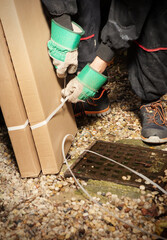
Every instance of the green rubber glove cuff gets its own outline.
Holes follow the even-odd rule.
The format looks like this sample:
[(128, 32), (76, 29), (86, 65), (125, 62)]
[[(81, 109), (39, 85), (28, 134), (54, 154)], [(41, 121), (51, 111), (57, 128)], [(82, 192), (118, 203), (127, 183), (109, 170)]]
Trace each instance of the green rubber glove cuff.
[(77, 49), (78, 45), (80, 41), (81, 36), (84, 34), (84, 30), (77, 24), (74, 22), (72, 22), (72, 24), (77, 31), (77, 33), (75, 30), (73, 31), (64, 27), (57, 23), (52, 19), (51, 26), (51, 39), (57, 47), (61, 49), (65, 49), (69, 51), (73, 51), (73, 50)]
[(91, 97), (95, 97), (93, 96), (97, 93), (93, 91), (85, 87), (84, 87), (82, 92), (79, 96), (78, 99), (83, 100), (85, 100)]
[(106, 81), (107, 81), (107, 77), (104, 75), (98, 72), (91, 67), (89, 66), (91, 65), (87, 64), (78, 75), (77, 77), (76, 77), (78, 81), (79, 81), (84, 85), (83, 90), (79, 97), (80, 100), (84, 100), (88, 98), (89, 97), (93, 97), (97, 91), (98, 90), (99, 90), (101, 86), (103, 86)]

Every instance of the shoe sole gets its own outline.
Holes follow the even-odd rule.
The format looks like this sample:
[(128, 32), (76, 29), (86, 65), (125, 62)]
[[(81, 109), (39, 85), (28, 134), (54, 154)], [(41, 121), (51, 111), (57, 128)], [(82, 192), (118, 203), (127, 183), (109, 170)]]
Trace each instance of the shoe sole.
[(94, 112), (85, 111), (85, 115), (89, 117), (102, 117), (107, 115), (111, 112), (111, 108), (108, 106), (109, 107), (104, 110), (100, 111), (92, 111)]
[(147, 143), (163, 143), (167, 142), (167, 138), (160, 139), (158, 136), (151, 136), (148, 138), (141, 137), (142, 141), (146, 142)]

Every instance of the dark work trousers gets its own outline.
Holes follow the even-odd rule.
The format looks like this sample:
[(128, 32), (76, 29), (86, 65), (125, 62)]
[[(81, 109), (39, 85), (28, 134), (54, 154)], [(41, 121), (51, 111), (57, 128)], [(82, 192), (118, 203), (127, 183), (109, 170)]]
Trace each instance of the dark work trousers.
[(142, 101), (147, 102), (152, 102), (157, 100), (162, 96), (167, 93), (167, 50), (161, 50), (153, 52), (149, 52), (143, 49), (136, 44), (134, 44), (129, 50), (129, 80), (131, 84), (133, 90)]
[(135, 92), (143, 101), (148, 102), (156, 101), (162, 96), (167, 93), (167, 9), (167, 1), (163, 0), (157, 1), (152, 1), (152, 6), (148, 14), (144, 24), (140, 33), (139, 39), (137, 39), (129, 50), (130, 55), (129, 68), (129, 79), (131, 83), (132, 87)]
[[(128, 49), (129, 75), (129, 80), (131, 84), (133, 90), (139, 98), (140, 97), (143, 101), (149, 102), (158, 100), (161, 96), (167, 93), (167, 50), (152, 51), (152, 52), (142, 48), (136, 43), (132, 44), (132, 46)], [(79, 55), (78, 58), (78, 64), (79, 62), (78, 71), (80, 71), (87, 63), (91, 63), (94, 59), (96, 55), (96, 51), (98, 47), (100, 39), (101, 30), (105, 24), (107, 20), (108, 14), (110, 8), (111, 0), (77, 0), (78, 9), (78, 13), (73, 20), (79, 24), (85, 30), (85, 34), (81, 38), (78, 50)], [(144, 37), (146, 45), (149, 41), (149, 37)], [(145, 33), (149, 32), (149, 27), (145, 28)], [(164, 34), (166, 34), (166, 27), (164, 30)], [(141, 34), (140, 39), (145, 35)], [(162, 40), (163, 44), (166, 42)], [(156, 39), (153, 40), (156, 41)]]
[(87, 63), (91, 63), (94, 59), (96, 56), (96, 51), (98, 47), (100, 38), (100, 34), (101, 30), (107, 19), (108, 15), (109, 7), (111, 0), (102, 1), (100, 0), (78, 0), (77, 2), (78, 10), (78, 14), (72, 19), (76, 22), (84, 29), (85, 33), (81, 38), (78, 50), (78, 71), (80, 71)]

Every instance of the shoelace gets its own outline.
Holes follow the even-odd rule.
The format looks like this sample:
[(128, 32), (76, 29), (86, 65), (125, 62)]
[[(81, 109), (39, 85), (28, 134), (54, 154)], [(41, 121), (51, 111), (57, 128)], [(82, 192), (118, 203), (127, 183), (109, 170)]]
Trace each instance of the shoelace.
[(110, 89), (104, 89), (104, 87), (99, 97), (95, 97), (89, 98), (86, 100), (89, 105), (95, 106), (99, 105), (95, 102), (98, 100), (100, 100), (100, 97), (101, 99), (105, 91), (107, 94), (107, 96), (110, 92)]
[[(146, 107), (145, 108), (148, 113), (150, 111), (150, 107), (154, 112), (153, 116), (152, 114), (150, 114), (148, 116), (148, 123), (152, 123), (153, 122), (157, 125), (161, 126), (166, 125), (165, 114), (164, 110), (163, 109), (162, 104), (159, 100), (159, 102), (155, 102), (150, 104), (151, 105), (146, 106), (148, 105), (144, 105), (140, 108)], [(159, 119), (161, 120), (161, 123), (156, 120)]]

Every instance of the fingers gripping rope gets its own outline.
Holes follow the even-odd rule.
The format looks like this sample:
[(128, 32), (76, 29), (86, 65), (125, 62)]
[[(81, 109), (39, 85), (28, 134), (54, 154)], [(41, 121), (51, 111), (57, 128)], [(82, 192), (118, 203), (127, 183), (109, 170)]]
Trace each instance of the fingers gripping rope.
[[(131, 226), (129, 227), (134, 228), (143, 233), (151, 236), (157, 239), (157, 238), (160, 239), (167, 240), (167, 238), (161, 237), (155, 234), (150, 233), (138, 227), (133, 225), (133, 224), (128, 223), (128, 222), (121, 219), (111, 212), (107, 211), (109, 210), (107, 209), (101, 205), (101, 203), (95, 200), (84, 188), (79, 182), (72, 171), (68, 162), (66, 158), (64, 148), (65, 142), (68, 137), (72, 137), (70, 138), (74, 139), (74, 136), (70, 134), (67, 134), (64, 138), (62, 144), (62, 152), (64, 160), (65, 164), (66, 162), (67, 167), (74, 179), (77, 184), (90, 200), (96, 204), (97, 204), (107, 213), (119, 221), (125, 224)], [(148, 181), (153, 185), (155, 186), (165, 194), (167, 194), (167, 192), (158, 185), (148, 178), (142, 174), (139, 173), (134, 170), (119, 163), (111, 159), (97, 153), (89, 150), (85, 150), (86, 152), (90, 152), (96, 155), (98, 155), (123, 167), (136, 174), (142, 178)]]

